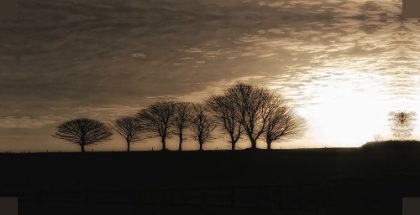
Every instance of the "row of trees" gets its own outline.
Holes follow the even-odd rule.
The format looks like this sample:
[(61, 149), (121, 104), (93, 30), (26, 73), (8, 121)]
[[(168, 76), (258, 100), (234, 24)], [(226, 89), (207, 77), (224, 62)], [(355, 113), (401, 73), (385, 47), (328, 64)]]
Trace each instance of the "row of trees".
[(157, 102), (142, 110), (133, 116), (122, 117), (107, 125), (96, 120), (85, 118), (81, 118), (68, 121), (58, 126), (58, 131), (52, 136), (80, 145), (83, 153), (85, 146), (110, 140), (113, 131), (124, 137), (129, 151), (131, 144), (150, 138), (159, 137), (162, 144), (162, 150), (166, 150), (166, 140), (174, 135), (179, 137), (179, 150), (182, 150), (183, 141), (186, 140), (186, 131), (189, 130), (192, 134), (193, 139), (197, 141), (202, 151), (202, 145), (214, 139), (214, 130), (218, 128), (229, 136), (229, 143), (234, 151), (237, 142), (244, 136), (251, 142), (251, 149), (256, 149), (257, 140), (264, 139), (267, 144), (267, 149), (271, 149), (272, 141), (297, 138), (302, 136), (306, 130), (305, 121), (294, 112), (293, 108), (286, 104), (284, 97), (266, 88), (242, 83), (238, 83), (225, 90), (219, 95), (212, 96), (201, 103), (180, 102), (166, 101)]

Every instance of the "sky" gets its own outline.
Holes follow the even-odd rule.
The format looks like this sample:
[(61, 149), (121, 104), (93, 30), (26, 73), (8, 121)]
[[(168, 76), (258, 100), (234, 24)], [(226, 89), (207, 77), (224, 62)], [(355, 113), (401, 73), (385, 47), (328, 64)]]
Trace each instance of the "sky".
[[(88, 0), (35, 1), (21, 0), (18, 6), (18, 19), (0, 21), (0, 151), (79, 151), (80, 147), (52, 137), (58, 125), (69, 119), (87, 117), (107, 123), (120, 117), (131, 115), (159, 100), (201, 102), (209, 96), (219, 94), (226, 88), (239, 81), (268, 88), (284, 95), (297, 112), (307, 120), (308, 130), (303, 138), (273, 143), (274, 148), (356, 147), (373, 140), (373, 134), (380, 134), (386, 139), (393, 139), (387, 113), (398, 110), (416, 111), (420, 108), (419, 77), (420, 33), (420, 21), (413, 18), (407, 19), (401, 18), (402, 0), (380, 0), (372, 1), (352, 0), (298, 1), (288, 0), (143, 0)], [(122, 137), (114, 135), (111, 140), (85, 149), (89, 151), (124, 150), (126, 146)], [(161, 145), (157, 139), (133, 144), (131, 150), (145, 150), (160, 149)], [(223, 136), (205, 145), (204, 149), (230, 149), (227, 140)], [(183, 145), (186, 150), (196, 150), (199, 144), (190, 140)], [(176, 137), (167, 141), (170, 149), (177, 149)], [(238, 144), (238, 148), (247, 148), (251, 144), (245, 139)], [(416, 126), (411, 139), (416, 139), (420, 133)], [(262, 141), (257, 147), (266, 148)]]

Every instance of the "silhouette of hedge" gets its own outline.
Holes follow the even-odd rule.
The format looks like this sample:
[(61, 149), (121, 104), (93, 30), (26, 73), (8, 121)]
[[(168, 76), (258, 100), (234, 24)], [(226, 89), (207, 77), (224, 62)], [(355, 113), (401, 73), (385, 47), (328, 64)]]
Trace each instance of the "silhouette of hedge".
[(369, 142), (361, 146), (362, 149), (373, 149), (380, 150), (378, 149), (385, 150), (406, 149), (420, 149), (420, 141), (411, 140), (401, 141), (391, 140), (386, 141), (370, 142)]

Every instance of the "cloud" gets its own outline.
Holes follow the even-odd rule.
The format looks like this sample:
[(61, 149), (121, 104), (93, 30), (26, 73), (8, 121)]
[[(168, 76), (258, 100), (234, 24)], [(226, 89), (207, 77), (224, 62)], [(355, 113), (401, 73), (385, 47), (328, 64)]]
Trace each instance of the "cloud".
[(192, 53), (202, 53), (203, 51), (197, 48), (191, 48), (184, 51), (187, 51), (185, 52)]
[(47, 116), (33, 117), (25, 116), (21, 117), (7, 116), (9, 117), (0, 118), (0, 128), (39, 128), (53, 124), (62, 119), (59, 117), (45, 117)]
[(68, 107), (56, 107), (51, 109), (58, 113), (59, 119), (63, 119), (67, 120), (75, 118), (84, 117), (90, 118), (103, 121), (112, 121), (120, 117), (125, 116), (135, 115), (141, 109), (145, 108), (145, 106), (135, 105), (131, 106), (127, 106), (115, 104), (116, 105), (98, 106), (90, 106)]
[(89, 106), (67, 107), (50, 107), (49, 110), (50, 114), (48, 116), (44, 115), (32, 116), (8, 116), (0, 118), (0, 128), (43, 128), (61, 123), (68, 120), (81, 117), (85, 117), (94, 119), (106, 122), (109, 122), (123, 116), (135, 115), (138, 111), (144, 108), (144, 106), (134, 106), (112, 105), (106, 106)]
[(140, 58), (144, 58), (147, 56), (145, 54), (141, 53), (134, 53), (129, 55), (131, 56), (129, 57), (137, 58), (142, 57)]
[[(221, 0), (207, 1), (181, 1), (168, 6), (168, 2), (127, 0), (122, 3), (107, 1), (94, 5), (88, 1), (80, 2), (80, 7), (74, 8), (72, 1), (65, 0), (58, 3), (52, 1), (41, 4), (25, 1), (20, 9), (27, 15), (12, 23), (0, 22), (0, 43), (5, 44), (0, 53), (0, 99), (2, 100), (0, 117), (3, 128), (44, 128), (71, 118), (83, 116), (104, 120), (111, 120), (119, 116), (133, 114), (141, 108), (159, 100), (180, 100), (201, 101), (207, 96), (238, 80), (269, 86), (286, 94), (291, 102), (304, 109), (329, 100), (348, 96), (348, 92), (376, 95), (396, 103), (420, 100), (419, 93), (420, 76), (418, 76), (420, 48), (418, 22), (414, 20), (404, 21), (403, 27), (399, 18), (401, 1), (388, 0), (369, 2), (364, 0), (336, 1), (329, 0), (309, 1), (251, 0), (246, 3)], [(91, 11), (88, 16), (81, 8)], [(167, 19), (175, 16), (179, 19)]]
[(163, 95), (159, 96), (148, 96), (145, 98), (150, 99), (156, 99), (161, 100), (168, 99), (172, 99), (176, 96), (172, 95)]
[(277, 53), (270, 53), (266, 54), (258, 56), (259, 57), (265, 58), (270, 57), (277, 55)]
[(179, 60), (193, 60), (195, 58), (189, 57), (184, 57)]

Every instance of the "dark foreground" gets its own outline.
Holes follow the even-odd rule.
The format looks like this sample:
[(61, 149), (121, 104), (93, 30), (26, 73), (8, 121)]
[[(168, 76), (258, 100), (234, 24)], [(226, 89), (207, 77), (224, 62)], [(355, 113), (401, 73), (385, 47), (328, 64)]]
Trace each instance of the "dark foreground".
[(420, 147), (403, 147), (387, 148), (343, 149), (283, 150), (178, 152), (109, 152), (80, 154), (72, 153), (0, 154), (1, 172), (0, 196), (19, 197), (19, 214), (166, 214), (170, 213), (197, 214), (402, 214), (402, 197), (420, 197)]

